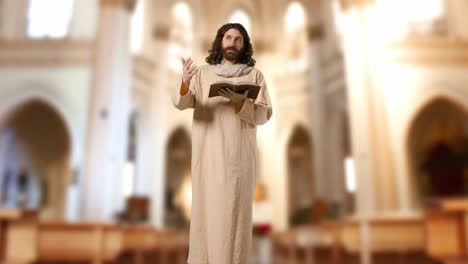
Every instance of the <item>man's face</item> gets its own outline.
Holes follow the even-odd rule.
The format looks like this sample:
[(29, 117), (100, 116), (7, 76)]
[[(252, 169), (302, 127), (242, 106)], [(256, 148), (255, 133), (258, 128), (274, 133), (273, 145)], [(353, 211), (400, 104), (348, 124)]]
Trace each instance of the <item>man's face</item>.
[(244, 46), (244, 40), (242, 35), (240, 31), (236, 29), (232, 28), (231, 27), (224, 35), (222, 41), (222, 46), (223, 58), (229, 61), (230, 61), (234, 62), (238, 60)]

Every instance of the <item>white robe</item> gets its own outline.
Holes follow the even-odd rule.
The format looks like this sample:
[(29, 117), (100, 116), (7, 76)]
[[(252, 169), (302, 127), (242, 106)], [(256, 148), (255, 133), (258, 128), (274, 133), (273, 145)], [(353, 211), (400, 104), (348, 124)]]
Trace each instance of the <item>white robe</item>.
[[(226, 78), (216, 75), (212, 65), (206, 65), (198, 68), (198, 72), (192, 78), (189, 91), (186, 95), (180, 96), (179, 90), (173, 98), (174, 105), (179, 109), (194, 108), (192, 131), (192, 201), (188, 264), (247, 264), (252, 237), (252, 205), (256, 179), (258, 162), (257, 157), (256, 126), (266, 123), (272, 115), (272, 106), (268, 93), (264, 78), (261, 72), (255, 68), (243, 76)], [(236, 115), (234, 107), (227, 98), (221, 97), (208, 98), (210, 84), (224, 80), (228, 80), (235, 83), (240, 82), (252, 82), (262, 86), (258, 96), (255, 100), (247, 99), (240, 111)]]

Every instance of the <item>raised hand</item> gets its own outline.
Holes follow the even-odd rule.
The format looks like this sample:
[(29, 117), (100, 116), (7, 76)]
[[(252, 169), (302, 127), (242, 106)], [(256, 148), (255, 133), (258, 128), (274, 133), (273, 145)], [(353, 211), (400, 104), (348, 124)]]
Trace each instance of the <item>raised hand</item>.
[(190, 81), (197, 71), (197, 68), (193, 62), (193, 61), (190, 57), (186, 59), (182, 58), (181, 57), (181, 62), (183, 67), (183, 71), (182, 80), (184, 85), (188, 86), (190, 82)]

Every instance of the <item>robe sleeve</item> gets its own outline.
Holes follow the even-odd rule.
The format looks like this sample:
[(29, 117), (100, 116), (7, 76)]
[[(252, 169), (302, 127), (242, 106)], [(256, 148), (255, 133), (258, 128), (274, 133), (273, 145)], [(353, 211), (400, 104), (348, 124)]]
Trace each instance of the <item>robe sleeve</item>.
[(271, 118), (272, 114), (272, 105), (267, 89), (266, 83), (262, 73), (258, 70), (256, 78), (256, 83), (261, 86), (258, 96), (255, 100), (250, 99), (246, 99), (241, 109), (237, 114), (238, 117), (247, 122), (253, 125), (261, 125), (267, 122)]
[(195, 103), (197, 91), (200, 83), (199, 70), (197, 72), (192, 78), (190, 82), (189, 89), (185, 95), (180, 95), (180, 88), (176, 90), (176, 91), (172, 96), (172, 102), (175, 107), (180, 110), (184, 110), (188, 108), (193, 108), (195, 107)]

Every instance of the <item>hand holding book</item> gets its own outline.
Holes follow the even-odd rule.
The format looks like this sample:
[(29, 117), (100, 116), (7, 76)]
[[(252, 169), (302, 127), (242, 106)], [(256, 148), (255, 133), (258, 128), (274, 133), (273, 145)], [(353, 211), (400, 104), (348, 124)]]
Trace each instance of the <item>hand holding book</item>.
[(234, 105), (236, 114), (241, 110), (247, 98), (248, 94), (249, 91), (247, 90), (242, 94), (231, 91), (230, 88), (222, 88), (218, 90), (219, 95), (224, 97), (230, 100), (233, 105)]
[(224, 96), (218, 92), (222, 89), (228, 88), (231, 91), (238, 94), (242, 94), (246, 93), (248, 98), (252, 99), (256, 99), (260, 90), (261, 87), (259, 85), (252, 83), (239, 83), (235, 84), (230, 82), (219, 82), (211, 84), (210, 88), (209, 97)]
[(228, 99), (235, 105), (236, 109), (241, 109), (246, 99), (248, 94), (248, 90), (247, 90), (242, 94), (231, 91), (229, 88), (223, 88), (217, 91), (222, 96), (227, 98)]

